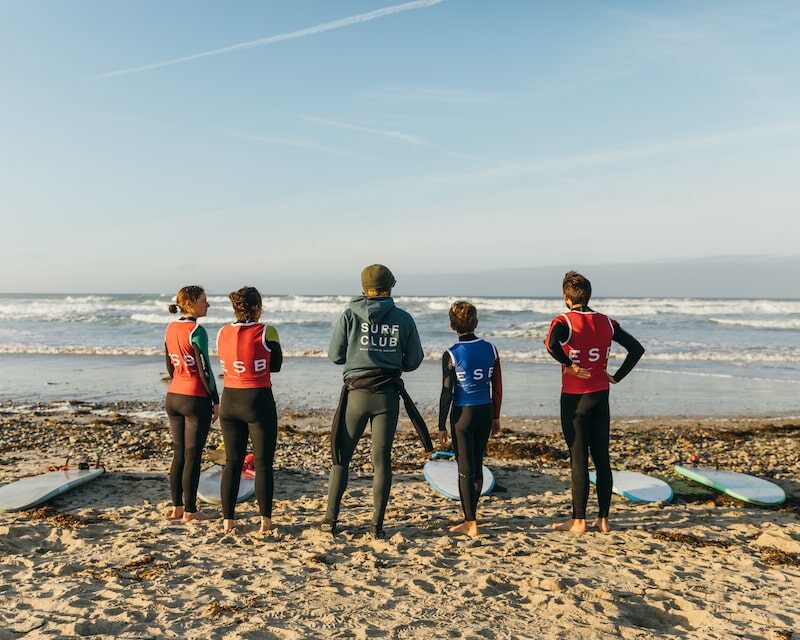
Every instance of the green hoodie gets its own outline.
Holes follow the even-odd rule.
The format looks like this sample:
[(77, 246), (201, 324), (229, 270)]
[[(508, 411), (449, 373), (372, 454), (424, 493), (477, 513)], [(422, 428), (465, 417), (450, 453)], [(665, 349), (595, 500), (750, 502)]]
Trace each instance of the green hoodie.
[(352, 299), (336, 325), (329, 347), (328, 358), (336, 364), (344, 364), (343, 380), (355, 379), (377, 368), (390, 371), (412, 371), (418, 368), (424, 356), (418, 332), (413, 319), (408, 313), (396, 307), (392, 297), (378, 297), (370, 298), (362, 296)]

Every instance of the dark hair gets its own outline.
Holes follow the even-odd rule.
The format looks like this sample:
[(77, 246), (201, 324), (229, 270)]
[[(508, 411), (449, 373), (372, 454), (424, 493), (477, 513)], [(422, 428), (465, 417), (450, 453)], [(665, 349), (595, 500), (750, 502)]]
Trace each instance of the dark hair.
[(459, 333), (472, 333), (477, 326), (478, 322), (477, 310), (474, 305), (465, 301), (456, 301), (451, 307), (449, 313), (450, 322), (453, 329)]
[(231, 302), (236, 318), (238, 322), (255, 322), (258, 316), (258, 312), (262, 306), (262, 297), (258, 290), (254, 287), (245, 286), (229, 294), (229, 298)]
[(169, 304), (168, 309), (170, 313), (175, 314), (180, 310), (182, 312), (186, 310), (196, 302), (205, 292), (202, 286), (196, 285), (189, 285), (181, 288), (176, 295), (176, 303)]
[(591, 284), (589, 280), (582, 275), (574, 271), (568, 271), (564, 277), (562, 287), (563, 293), (576, 305), (588, 305), (592, 292)]

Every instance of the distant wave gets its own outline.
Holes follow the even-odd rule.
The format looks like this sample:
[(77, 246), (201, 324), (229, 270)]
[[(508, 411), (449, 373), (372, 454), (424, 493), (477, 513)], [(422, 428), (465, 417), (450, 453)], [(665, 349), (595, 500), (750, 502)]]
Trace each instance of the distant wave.
[[(781, 363), (794, 362), (800, 364), (800, 348), (792, 348), (778, 352), (739, 352), (703, 350), (655, 353), (647, 352), (642, 360), (643, 364), (650, 362), (703, 362), (726, 363), (736, 366), (745, 366), (753, 364)], [(164, 356), (163, 348), (128, 346), (123, 347), (107, 346), (100, 346), (29, 344), (14, 343), (0, 345), (0, 354), (82, 355), (125, 356)], [(532, 350), (501, 350), (500, 355), (503, 362), (538, 364), (544, 363), (555, 364), (553, 359), (543, 348)], [(284, 350), (283, 355), (288, 358), (327, 358), (327, 349), (308, 347), (290, 348)], [(440, 362), (444, 348), (427, 347), (424, 358), (429, 361)], [(626, 355), (623, 349), (612, 352), (610, 359), (613, 363), (622, 361)], [(216, 356), (216, 351), (212, 348), (209, 355)]]
[(532, 322), (504, 329), (496, 329), (488, 331), (483, 335), (490, 338), (494, 337), (505, 338), (533, 338), (537, 340), (541, 340), (545, 338), (547, 334), (550, 324), (549, 320), (540, 322)]
[(789, 318), (782, 320), (760, 320), (746, 319), (724, 318), (710, 318), (711, 322), (720, 325), (746, 327), (762, 329), (787, 330), (795, 330), (800, 329), (800, 319), (794, 318)]
[[(171, 316), (167, 312), (170, 296), (105, 296), (0, 297), (0, 321), (102, 322), (129, 319), (140, 322), (165, 323)], [(592, 301), (596, 309), (613, 317), (626, 318), (662, 316), (682, 316), (705, 317), (720, 324), (732, 323), (741, 315), (743, 322), (762, 323), (758, 316), (768, 316), (762, 322), (771, 322), (774, 316), (781, 316), (776, 322), (795, 322), (788, 317), (800, 315), (800, 301), (758, 300), (724, 300), (661, 298), (628, 299), (624, 298), (599, 298)], [(333, 321), (347, 306), (350, 296), (266, 296), (264, 300), (264, 315), (266, 321)], [(530, 298), (478, 298), (469, 298), (478, 308), (480, 314), (530, 314), (551, 317), (565, 310), (560, 299)], [(443, 297), (400, 296), (395, 299), (399, 306), (420, 317), (446, 316), (449, 307), (458, 297)], [(226, 296), (210, 296), (212, 322), (224, 323), (231, 319), (230, 303)], [(773, 328), (756, 324), (741, 324), (753, 328)], [(796, 323), (789, 328), (798, 328)]]
[(164, 350), (146, 347), (100, 347), (80, 346), (24, 345), (11, 345), (0, 345), (0, 354), (29, 354), (52, 355), (126, 355), (145, 356), (164, 355)]
[[(282, 325), (317, 326), (332, 327), (333, 323), (331, 320), (292, 318), (277, 317), (273, 319), (264, 316), (263, 321), (269, 324)], [(150, 324), (167, 325), (170, 321), (176, 320), (176, 316), (172, 315), (152, 313), (148, 314), (136, 313), (129, 316), (131, 320), (139, 323)], [(200, 319), (200, 323), (204, 325), (223, 325), (234, 321), (233, 315), (215, 315), (213, 314)]]

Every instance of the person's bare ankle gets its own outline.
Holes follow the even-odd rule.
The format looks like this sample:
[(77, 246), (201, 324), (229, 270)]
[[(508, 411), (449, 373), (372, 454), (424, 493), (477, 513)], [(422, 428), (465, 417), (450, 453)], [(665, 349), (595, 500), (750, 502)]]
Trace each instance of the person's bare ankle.
[(172, 506), (165, 514), (166, 518), (175, 520), (183, 518), (184, 513), (184, 506)]

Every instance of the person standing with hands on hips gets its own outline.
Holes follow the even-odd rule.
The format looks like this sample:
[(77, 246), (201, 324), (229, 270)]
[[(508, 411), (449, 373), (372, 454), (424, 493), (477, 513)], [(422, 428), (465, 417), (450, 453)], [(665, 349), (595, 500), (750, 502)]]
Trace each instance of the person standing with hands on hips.
[[(553, 319), (545, 343), (547, 350), (553, 358), (562, 364), (561, 420), (563, 434), (570, 451), (572, 503), (572, 517), (565, 522), (554, 526), (556, 530), (586, 533), (586, 513), (589, 491), (588, 454), (590, 450), (596, 473), (596, 488), (599, 506), (598, 519), (594, 524), (603, 532), (610, 531), (609, 514), (612, 491), (612, 475), (609, 454), (610, 420), (609, 387), (621, 381), (635, 366), (645, 351), (641, 344), (609, 317), (595, 311), (588, 306), (592, 291), (590, 281), (576, 271), (569, 271), (562, 282), (563, 300), (569, 311)], [(612, 340), (622, 345), (628, 352), (623, 363), (614, 375), (606, 371)]]
[(440, 444), (444, 447), (447, 443), (446, 419), (450, 412), (453, 448), (456, 453), (458, 468), (459, 492), (465, 521), (450, 528), (451, 532), (475, 538), (479, 535), (476, 512), (483, 485), (482, 465), (490, 435), (496, 435), (500, 429), (500, 412), (502, 400), (502, 380), (499, 356), (495, 345), (477, 337), (474, 332), (478, 322), (477, 309), (465, 300), (453, 303), (449, 312), (450, 326), (458, 335), (458, 341), (443, 354), (442, 363), (443, 382), (440, 396), (438, 430)]

